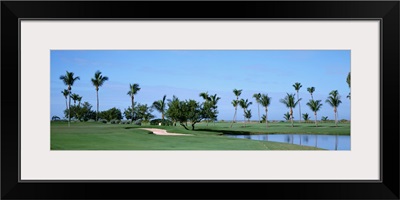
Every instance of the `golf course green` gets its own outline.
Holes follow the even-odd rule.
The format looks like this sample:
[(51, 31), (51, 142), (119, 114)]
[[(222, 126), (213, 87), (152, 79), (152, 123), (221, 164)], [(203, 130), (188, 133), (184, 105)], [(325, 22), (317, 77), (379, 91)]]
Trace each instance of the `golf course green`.
[[(72, 122), (69, 128), (67, 122), (63, 122), (51, 121), (51, 150), (321, 150), (318, 148), (275, 142), (259, 141), (226, 137), (222, 134), (283, 134), (287, 133), (306, 134), (321, 134), (344, 135), (350, 135), (350, 123), (339, 123), (337, 128), (334, 123), (319, 123), (318, 128), (312, 123), (295, 123), (293, 128), (289, 122), (283, 122), (269, 123), (267, 129), (265, 123), (246, 123), (246, 128), (244, 123), (234, 123), (232, 129), (230, 122), (202, 123), (196, 124), (195, 130), (186, 130), (181, 125), (173, 126), (155, 126), (145, 124), (141, 126), (129, 124), (106, 124), (95, 122)], [(152, 128), (163, 129), (170, 133), (176, 133), (187, 134), (191, 136), (165, 135), (156, 135), (149, 131), (141, 128)]]

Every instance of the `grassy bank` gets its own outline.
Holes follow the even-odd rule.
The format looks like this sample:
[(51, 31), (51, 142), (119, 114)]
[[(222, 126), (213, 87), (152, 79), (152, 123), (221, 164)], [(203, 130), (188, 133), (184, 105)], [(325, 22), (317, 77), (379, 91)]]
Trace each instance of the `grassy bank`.
[(199, 130), (212, 131), (227, 134), (227, 133), (232, 134), (282, 134), (286, 133), (303, 134), (312, 134), (335, 135), (350, 135), (350, 123), (339, 123), (337, 128), (334, 123), (319, 123), (317, 128), (314, 123), (303, 123), (295, 122), (293, 128), (289, 122), (282, 122), (268, 123), (268, 129), (265, 123), (248, 123), (244, 124), (243, 122), (233, 124), (231, 129), (231, 123), (225, 122), (222, 123), (209, 123), (208, 125), (205, 123), (201, 123), (198, 125), (196, 125), (196, 129)]
[[(265, 124), (250, 124), (245, 128), (242, 123), (234, 124), (233, 128), (229, 128), (231, 123), (209, 123), (211, 124), (202, 123), (198, 124), (195, 131), (187, 130), (180, 126), (169, 126), (165, 127), (159, 126), (151, 126), (147, 125), (141, 126), (121, 124), (108, 124), (80, 122), (74, 123), (69, 128), (66, 122), (51, 122), (51, 149), (54, 150), (316, 150), (316, 148), (282, 143), (259, 141), (231, 138), (220, 135), (224, 133), (228, 133), (241, 134), (274, 133), (311, 133), (301, 131), (310, 131), (313, 133), (325, 132), (327, 134), (333, 134), (336, 130), (338, 134), (349, 134), (350, 125), (335, 127), (331, 127), (333, 124), (328, 125), (317, 128), (313, 127), (312, 124), (296, 125), (296, 127), (291, 127), (288, 123), (276, 124), (272, 124), (268, 131), (265, 131)], [(191, 134), (194, 136), (161, 136), (152, 134), (148, 131), (140, 129), (145, 127), (160, 128), (166, 129), (169, 132), (178, 133)], [(301, 132), (295, 132), (295, 129)]]

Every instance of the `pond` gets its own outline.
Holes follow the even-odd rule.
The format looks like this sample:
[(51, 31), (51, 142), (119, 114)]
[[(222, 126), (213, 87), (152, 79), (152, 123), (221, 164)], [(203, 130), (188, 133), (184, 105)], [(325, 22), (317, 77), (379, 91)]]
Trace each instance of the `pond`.
[(234, 135), (226, 134), (226, 136), (235, 138), (239, 138), (257, 140), (264, 141), (279, 142), (293, 144), (316, 147), (329, 150), (351, 150), (350, 141), (350, 136), (348, 135), (342, 136), (344, 135), (322, 135), (308, 134), (310, 135), (304, 134), (270, 134), (248, 135)]

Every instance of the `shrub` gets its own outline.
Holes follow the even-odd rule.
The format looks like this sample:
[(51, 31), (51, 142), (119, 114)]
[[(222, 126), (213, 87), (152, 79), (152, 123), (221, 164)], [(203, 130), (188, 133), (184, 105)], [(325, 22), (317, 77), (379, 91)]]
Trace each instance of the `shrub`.
[(107, 123), (107, 120), (105, 119), (99, 119), (98, 122), (101, 123)]
[(93, 119), (90, 119), (86, 122), (97, 122)]
[(172, 121), (164, 119), (165, 120), (159, 119), (155, 119), (150, 121), (150, 125), (159, 125), (160, 122), (162, 126), (172, 126), (173, 122), (172, 124)]

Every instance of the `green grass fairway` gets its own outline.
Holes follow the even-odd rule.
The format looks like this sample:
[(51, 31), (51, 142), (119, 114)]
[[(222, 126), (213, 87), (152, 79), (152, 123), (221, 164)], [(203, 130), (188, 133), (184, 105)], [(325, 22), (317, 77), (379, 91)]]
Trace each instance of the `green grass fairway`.
[[(316, 150), (318, 148), (281, 143), (258, 141), (244, 139), (230, 138), (221, 135), (225, 133), (238, 134), (284, 133), (324, 134), (331, 134), (350, 135), (350, 124), (339, 124), (339, 127), (335, 127), (332, 123), (321, 124), (316, 128), (313, 124), (295, 123), (295, 127), (291, 127), (290, 123), (271, 123), (267, 131), (264, 124), (258, 124), (254, 123), (250, 124), (245, 128), (243, 123), (235, 123), (231, 129), (229, 123), (208, 123), (208, 127), (206, 123), (196, 124), (196, 131), (186, 130), (181, 125), (173, 126), (151, 126), (147, 125), (141, 126), (121, 124), (104, 124), (93, 122), (92, 123), (84, 122), (71, 123), (69, 128), (66, 122), (51, 122), (51, 150)], [(158, 128), (165, 129), (169, 132), (176, 133), (192, 134), (194, 136), (165, 136), (150, 134), (150, 132), (138, 128)]]

